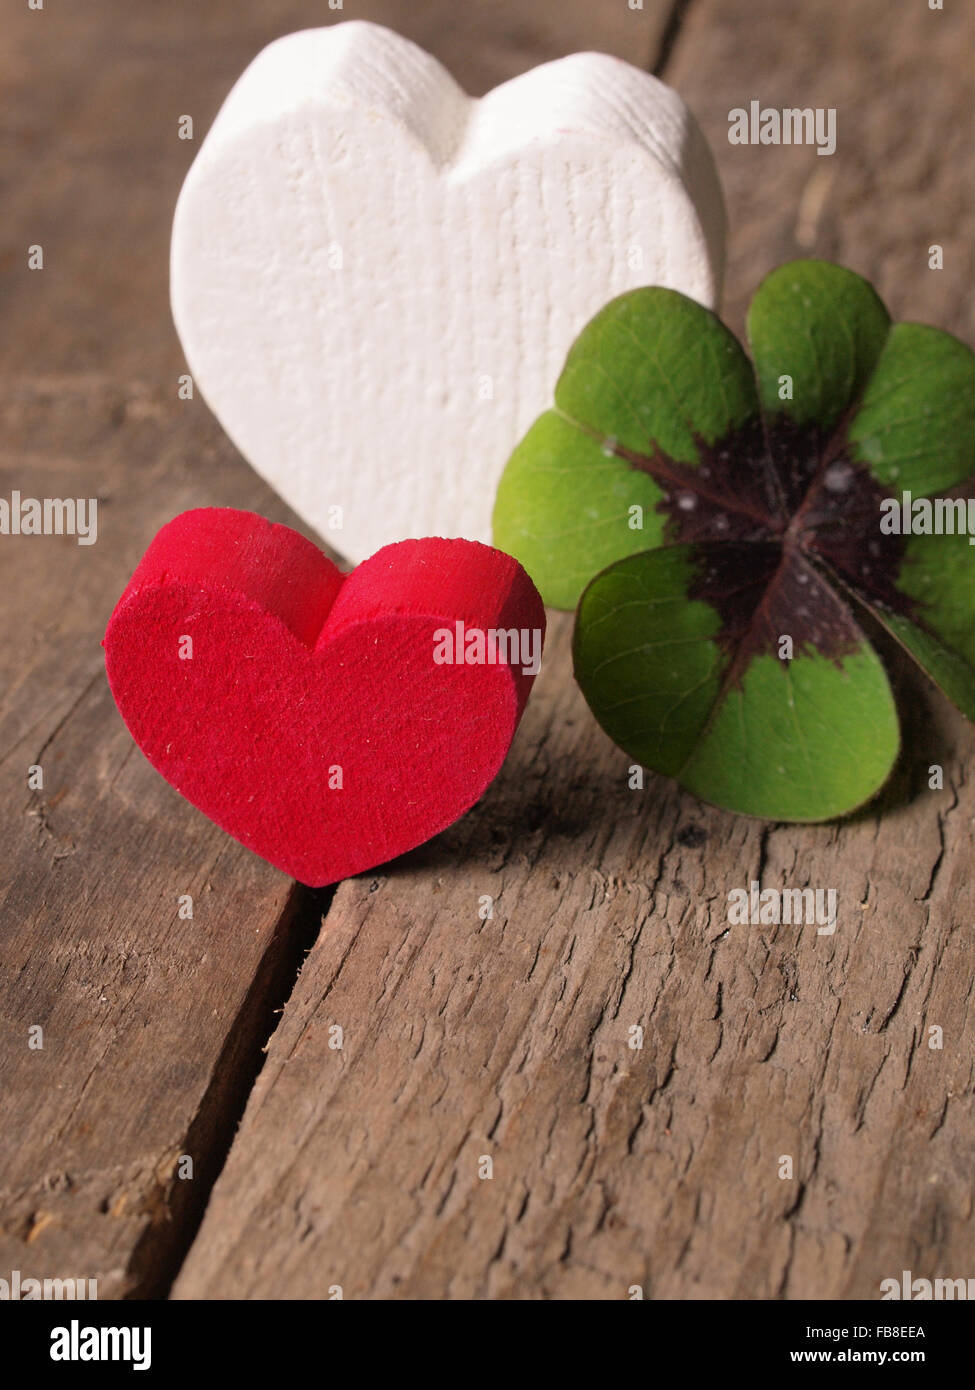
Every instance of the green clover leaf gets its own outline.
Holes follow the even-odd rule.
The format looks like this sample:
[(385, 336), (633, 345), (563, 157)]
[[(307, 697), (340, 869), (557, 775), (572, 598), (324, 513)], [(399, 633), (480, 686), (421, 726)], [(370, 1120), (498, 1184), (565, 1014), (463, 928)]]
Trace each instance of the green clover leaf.
[(772, 273), (757, 290), (747, 318), (752, 360), (714, 314), (671, 290), (640, 289), (612, 301), (582, 330), (556, 387), (555, 407), (538, 420), (513, 453), (499, 487), (494, 520), (494, 543), (521, 559), (550, 605), (578, 608), (574, 641), (575, 675), (599, 723), (630, 756), (728, 809), (779, 820), (823, 820), (848, 812), (874, 795), (888, 776), (899, 747), (898, 717), (885, 671), (863, 628), (864, 615), (883, 626), (968, 717), (975, 719), (975, 554), (966, 530), (975, 531), (975, 504), (935, 495), (967, 479), (975, 465), (975, 354), (947, 333), (917, 324), (894, 325), (870, 284), (846, 269), (823, 262), (798, 260)]

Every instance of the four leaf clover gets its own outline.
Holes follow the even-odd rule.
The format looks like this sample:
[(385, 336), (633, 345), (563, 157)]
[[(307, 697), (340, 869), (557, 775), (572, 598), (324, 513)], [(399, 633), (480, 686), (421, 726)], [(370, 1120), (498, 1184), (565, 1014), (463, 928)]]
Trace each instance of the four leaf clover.
[(578, 606), (574, 642), (575, 676), (598, 722), (631, 757), (723, 807), (775, 820), (823, 820), (849, 811), (875, 795), (892, 768), (899, 748), (898, 717), (885, 669), (865, 630), (876, 624), (887, 630), (969, 718), (975, 719), (975, 554), (963, 529), (965, 502), (939, 509), (954, 534), (904, 534), (887, 524), (895, 497), (901, 517), (911, 518), (913, 502), (956, 487), (975, 467), (975, 354), (948, 333), (912, 322), (894, 325), (872, 286), (849, 270), (820, 261), (797, 261), (772, 272), (756, 292), (747, 317), (752, 359), (715, 315), (679, 293), (661, 288), (638, 289), (613, 300), (587, 325), (571, 349), (550, 410), (537, 421), (513, 453), (499, 487), (494, 518), (494, 543), (521, 559), (550, 605)]

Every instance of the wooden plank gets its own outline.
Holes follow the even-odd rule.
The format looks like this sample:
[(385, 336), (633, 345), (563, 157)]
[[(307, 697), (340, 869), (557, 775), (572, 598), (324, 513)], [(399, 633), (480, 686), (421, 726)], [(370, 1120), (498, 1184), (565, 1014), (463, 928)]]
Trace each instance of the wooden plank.
[[(89, 547), (66, 537), (4, 537), (0, 669), (0, 797), (7, 829), (1, 903), (3, 930), (0, 1046), (4, 1123), (0, 1144), (0, 1267), (34, 1277), (93, 1277), (103, 1298), (163, 1288), (199, 1215), (272, 1025), (270, 1010), (287, 990), (313, 906), (282, 877), (232, 844), (167, 788), (136, 752), (113, 707), (103, 676), (100, 638), (114, 602), (156, 527), (184, 506), (237, 503), (286, 519), (287, 512), (235, 457), (201, 404), (176, 399), (181, 359), (169, 324), (165, 273), (170, 211), (186, 159), (172, 119), (153, 125), (164, 105), (149, 64), (128, 61), (120, 7), (27, 10), (9, 16), (2, 72), (12, 128), (4, 146), (3, 344), (0, 353), (0, 493), (99, 499), (99, 538)], [(27, 270), (27, 246), (44, 245), (44, 271)], [(188, 893), (195, 899), (192, 923), (177, 918), (177, 898)], [(173, 1173), (181, 1153), (194, 1159), (192, 1182)], [(28, 767), (42, 765), (44, 789), (28, 791)], [(43, 1027), (43, 1050), (28, 1047), (34, 1025)], [(118, 62), (98, 61), (113, 46)]]
[[(4, 246), (0, 259), (7, 323), (31, 325), (31, 333), (10, 332), (8, 350), (33, 371), (82, 370), (92, 360), (130, 375), (168, 372), (176, 360), (168, 304), (168, 251), (172, 212), (183, 175), (232, 83), (266, 42), (315, 22), (352, 17), (388, 24), (436, 54), (468, 91), (477, 94), (541, 61), (587, 47), (610, 51), (640, 64), (650, 61), (670, 10), (669, 0), (647, 0), (641, 12), (614, 3), (595, 13), (587, 0), (552, 7), (548, 0), (471, 0), (459, 7), (451, 0), (374, 0), (356, 4), (354, 14), (321, 8), (312, 17), (306, 0), (170, 0), (163, 26), (152, 6), (124, 0), (100, 0), (90, 5), (14, 10), (5, 23), (0, 70), (9, 113), (8, 169), (0, 169), (4, 198)], [(47, 293), (41, 297), (25, 270), (26, 246), (40, 241), (47, 244)], [(177, 139), (178, 119), (192, 114), (196, 140)]]
[[(462, 824), (384, 872), (342, 884), (285, 1012), (174, 1297), (325, 1297), (338, 1284), (346, 1297), (462, 1298), (625, 1297), (631, 1284), (663, 1298), (877, 1297), (885, 1276), (965, 1276), (975, 1252), (972, 1194), (973, 887), (970, 876), (974, 733), (911, 673), (896, 667), (905, 712), (903, 760), (880, 804), (837, 826), (769, 827), (705, 807), (658, 778), (630, 791), (625, 760), (597, 730), (570, 680), (568, 617), (554, 622), (544, 668), (508, 764), (486, 798)], [(975, 15), (956, 6), (951, 16), (873, 0), (854, 6), (831, 0), (787, 11), (772, 0), (696, 0), (669, 70), (705, 122), (730, 193), (732, 218), (731, 315), (736, 322), (758, 276), (796, 248), (796, 211), (805, 209), (803, 249), (841, 256), (877, 278), (893, 307), (974, 335), (963, 233), (974, 184), (962, 146)], [(727, 111), (757, 96), (767, 105), (836, 105), (841, 139), (836, 155), (727, 145)], [(840, 921), (833, 937), (793, 928), (728, 928), (727, 893), (750, 882), (837, 889)], [(926, 245), (941, 238), (954, 249), (941, 276), (926, 270)], [(927, 791), (927, 768), (945, 764), (946, 790)], [(932, 1026), (944, 1029), (943, 1049), (928, 1047)], [(633, 1025), (644, 1028), (643, 1049), (628, 1046)], [(792, 1179), (778, 1176), (784, 1154), (795, 1164)], [(493, 899), (493, 917), (478, 916), (484, 894)], [(814, 200), (808, 182), (831, 169)]]
[[(786, 259), (811, 255), (839, 261), (870, 277), (895, 317), (935, 323), (975, 341), (975, 301), (964, 291), (975, 275), (975, 245), (968, 232), (975, 207), (971, 176), (970, 115), (964, 99), (965, 53), (971, 50), (975, 19), (970, 6), (950, 5), (932, 12), (924, 1), (901, 6), (890, 0), (844, 5), (837, 0), (807, 0), (800, 16), (767, 0), (753, 6), (697, 0), (690, 6), (668, 77), (692, 107), (713, 145), (725, 190), (730, 228), (726, 305), (728, 321), (740, 332), (747, 300), (761, 276)], [(768, 107), (836, 108), (837, 153), (823, 158), (808, 146), (730, 146), (728, 113), (755, 98)], [(928, 247), (937, 242), (945, 247), (945, 270), (928, 269)]]
[[(286, 989), (319, 905), (224, 837), (166, 787), (136, 752), (114, 711), (102, 674), (101, 634), (114, 602), (157, 526), (186, 506), (248, 506), (278, 520), (294, 520), (242, 463), (200, 403), (176, 400), (182, 359), (169, 321), (167, 263), (172, 206), (195, 146), (177, 140), (177, 117), (190, 112), (202, 134), (233, 79), (264, 42), (310, 21), (304, 0), (225, 0), (205, 6), (173, 0), (162, 26), (153, 7), (101, 0), (97, 5), (20, 8), (6, 18), (0, 72), (10, 111), (0, 179), (4, 194), (4, 244), (0, 257), (5, 331), (0, 351), (0, 494), (99, 497), (99, 542), (81, 548), (68, 538), (4, 538), (1, 557), (5, 598), (0, 647), (0, 801), (9, 830), (0, 906), (3, 916), (0, 1046), (4, 1123), (0, 1139), (0, 1268), (31, 1277), (94, 1277), (102, 1298), (162, 1291), (198, 1218), (255, 1071), (272, 1009)], [(545, 57), (592, 43), (648, 56), (664, 4), (631, 19), (620, 9), (598, 22), (581, 3), (561, 8), (557, 27), (545, 3), (453, 7), (444, 1), (415, 10), (402, 3), (357, 6), (357, 14), (396, 24), (440, 53), (473, 91)], [(192, 923), (177, 918), (177, 898), (187, 892), (195, 898)], [(44, 246), (44, 271), (27, 270), (27, 246)], [(179, 1180), (176, 1160), (188, 1153), (195, 1162), (193, 1181)], [(27, 769), (41, 763), (44, 790), (28, 792)], [(33, 1025), (44, 1028), (42, 1051), (27, 1047)]]
[[(158, 1273), (176, 1260), (213, 1178), (273, 1021), (268, 1011), (281, 1000), (299, 959), (300, 913), (315, 909), (287, 880), (228, 840), (165, 785), (139, 754), (117, 715), (104, 678), (100, 637), (114, 601), (158, 521), (185, 506), (234, 501), (275, 509), (266, 491), (229, 456), (200, 408), (185, 409), (168, 390), (59, 375), (5, 378), (0, 403), (6, 434), (0, 461), (0, 492), (58, 497), (99, 496), (97, 544), (82, 547), (69, 537), (5, 537), (3, 641), (0, 645), (0, 798), (7, 827), (3, 878), (0, 1051), (4, 1122), (0, 1142), (0, 1268), (33, 1275), (96, 1278), (103, 1297), (154, 1289)], [(183, 1153), (194, 1159), (193, 1181), (176, 1180), (173, 1166)], [(43, 789), (28, 790), (29, 767), (43, 769)], [(193, 898), (193, 920), (180, 920), (178, 898)], [(33, 1026), (43, 1027), (43, 1050), (30, 1047)], [(202, 455), (213, 460), (203, 472), (192, 463)]]

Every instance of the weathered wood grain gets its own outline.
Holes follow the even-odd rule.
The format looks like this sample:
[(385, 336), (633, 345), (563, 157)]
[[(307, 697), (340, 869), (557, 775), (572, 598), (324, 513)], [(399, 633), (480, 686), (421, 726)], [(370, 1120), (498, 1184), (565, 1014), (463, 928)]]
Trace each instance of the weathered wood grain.
[[(3, 537), (0, 672), (0, 798), (4, 823), (0, 1037), (3, 1125), (0, 1134), (0, 1268), (29, 1275), (97, 1278), (102, 1297), (165, 1288), (219, 1164), (304, 937), (305, 899), (282, 877), (229, 842), (171, 792), (137, 753), (114, 710), (104, 679), (100, 640), (108, 614), (146, 544), (161, 523), (184, 506), (231, 502), (285, 517), (284, 509), (233, 455), (199, 403), (176, 399), (181, 358), (169, 325), (166, 279), (169, 213), (188, 154), (176, 139), (171, 97), (127, 41), (123, 7), (23, 8), (5, 19), (2, 78), (11, 125), (4, 149), (3, 337), (0, 346), (0, 492), (99, 499), (99, 540), (86, 547), (67, 537)], [(44, 270), (27, 270), (27, 247), (44, 246)], [(194, 897), (193, 921), (177, 918), (178, 895)], [(28, 766), (43, 766), (44, 789), (28, 791)], [(181, 1153), (194, 1159), (193, 1180), (174, 1176)], [(43, 1051), (27, 1046), (34, 1025), (43, 1027)]]
[[(799, 9), (762, 0), (756, 5), (691, 0), (668, 76), (696, 113), (715, 150), (726, 195), (730, 229), (726, 300), (727, 320), (740, 332), (749, 295), (762, 275), (784, 260), (807, 254), (837, 260), (870, 277), (895, 317), (936, 323), (975, 341), (975, 300), (968, 290), (975, 275), (975, 243), (970, 233), (975, 203), (971, 174), (971, 114), (964, 93), (975, 30), (972, 6), (947, 4), (943, 11), (930, 11), (926, 1), (864, 0), (846, 6), (838, 0), (805, 0)], [(730, 146), (728, 113), (755, 98), (767, 107), (836, 108), (837, 153), (823, 158), (808, 146)], [(945, 270), (928, 269), (928, 248), (936, 242), (945, 246)]]
[[(232, 843), (171, 791), (138, 753), (115, 710), (104, 676), (100, 639), (111, 607), (157, 524), (180, 509), (212, 500), (275, 507), (260, 485), (220, 452), (216, 431), (201, 409), (142, 383), (59, 375), (6, 378), (0, 391), (5, 443), (0, 451), (0, 492), (59, 497), (98, 496), (100, 517), (97, 544), (80, 547), (72, 537), (3, 537), (3, 635), (0, 645), (0, 798), (5, 822), (0, 961), (0, 1065), (3, 1122), (0, 1134), (0, 1268), (34, 1275), (97, 1278), (103, 1297), (159, 1287), (214, 1174), (273, 1021), (269, 1014), (289, 985), (302, 932), (296, 917), (308, 900), (283, 877)], [(175, 1179), (174, 1164), (181, 1153), (194, 1160), (193, 1181)], [(193, 897), (193, 920), (178, 918), (179, 898)], [(42, 767), (43, 789), (28, 789), (29, 767)], [(29, 1047), (34, 1025), (43, 1027), (43, 1050)]]
[[(0, 931), (0, 1273), (98, 1279), (101, 1298), (165, 1290), (225, 1151), (271, 1024), (269, 1013), (286, 991), (319, 905), (211, 827), (150, 770), (122, 728), (104, 682), (100, 639), (113, 604), (156, 528), (184, 507), (213, 504), (249, 507), (277, 520), (294, 520), (235, 454), (200, 403), (177, 400), (177, 377), (184, 368), (168, 315), (168, 249), (172, 207), (195, 146), (177, 139), (177, 118), (189, 112), (202, 134), (233, 80), (258, 49), (279, 33), (338, 16), (298, 0), (168, 4), (163, 20), (157, 7), (124, 0), (95, 0), (87, 6), (16, 7), (5, 17), (0, 72), (6, 103), (0, 184), (3, 194), (0, 494), (99, 497), (99, 541), (81, 548), (70, 538), (4, 538), (0, 550), (0, 801), (5, 829)], [(436, 51), (475, 92), (545, 57), (592, 45), (648, 61), (668, 7), (658, 3), (637, 16), (614, 4), (598, 14), (582, 3), (553, 8), (545, 3), (410, 6), (403, 2), (356, 7), (359, 14), (395, 25)], [(38, 762), (44, 769), (44, 789), (27, 791), (27, 768)], [(44, 246), (44, 271), (27, 270), (27, 247)], [(195, 1161), (193, 1181), (177, 1178), (177, 1159), (187, 1153)], [(177, 897), (194, 896), (194, 920), (177, 918)], [(33, 1025), (44, 1029), (43, 1050), (27, 1047)]]
[[(655, 1298), (875, 1297), (888, 1275), (967, 1276), (973, 1257), (973, 894), (969, 871), (975, 801), (973, 732), (917, 679), (896, 665), (905, 714), (903, 761), (879, 805), (838, 826), (771, 827), (706, 808), (659, 778), (630, 791), (625, 760), (596, 729), (570, 679), (567, 618), (553, 624), (545, 666), (509, 762), (481, 806), (443, 837), (384, 871), (342, 884), (283, 1016), (197, 1239), (175, 1286), (175, 1297), (326, 1297), (337, 1284), (348, 1298), (623, 1298), (634, 1283)], [(730, 198), (732, 237), (729, 308), (737, 327), (750, 290), (768, 267), (800, 250), (839, 257), (876, 278), (892, 307), (975, 337), (964, 234), (973, 199), (964, 112), (975, 16), (880, 2), (783, 7), (770, 0), (694, 0), (668, 70), (712, 136)], [(767, 105), (836, 105), (840, 145), (831, 160), (806, 149), (730, 148), (726, 114), (755, 96)], [(792, 927), (728, 927), (727, 893), (750, 882), (837, 889), (840, 917), (834, 936)], [(953, 247), (943, 272), (927, 272), (927, 246), (938, 239)], [(928, 790), (929, 765), (945, 765), (945, 791)], [(628, 1046), (634, 1024), (644, 1029), (642, 1050)], [(928, 1047), (932, 1027), (944, 1029), (943, 1049)], [(782, 1156), (792, 1157), (794, 1177), (779, 1177)]]

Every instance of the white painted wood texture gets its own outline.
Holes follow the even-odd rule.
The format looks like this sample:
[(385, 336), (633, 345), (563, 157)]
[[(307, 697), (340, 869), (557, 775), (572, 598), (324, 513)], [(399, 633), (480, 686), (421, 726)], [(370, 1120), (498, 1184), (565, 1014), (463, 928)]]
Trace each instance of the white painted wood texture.
[(569, 346), (586, 321), (612, 296), (639, 284), (667, 284), (713, 306), (719, 295), (724, 252), (724, 206), (710, 151), (681, 98), (657, 79), (609, 54), (579, 54), (541, 65), (473, 101), (430, 54), (381, 25), (353, 21), (290, 35), (265, 47), (232, 89), (186, 178), (174, 217), (171, 269), (172, 310), (188, 363), (201, 393), (241, 452), (304, 520), (353, 563), (394, 540), (431, 534), (487, 540), (497, 480), (516, 441), (548, 403)]

